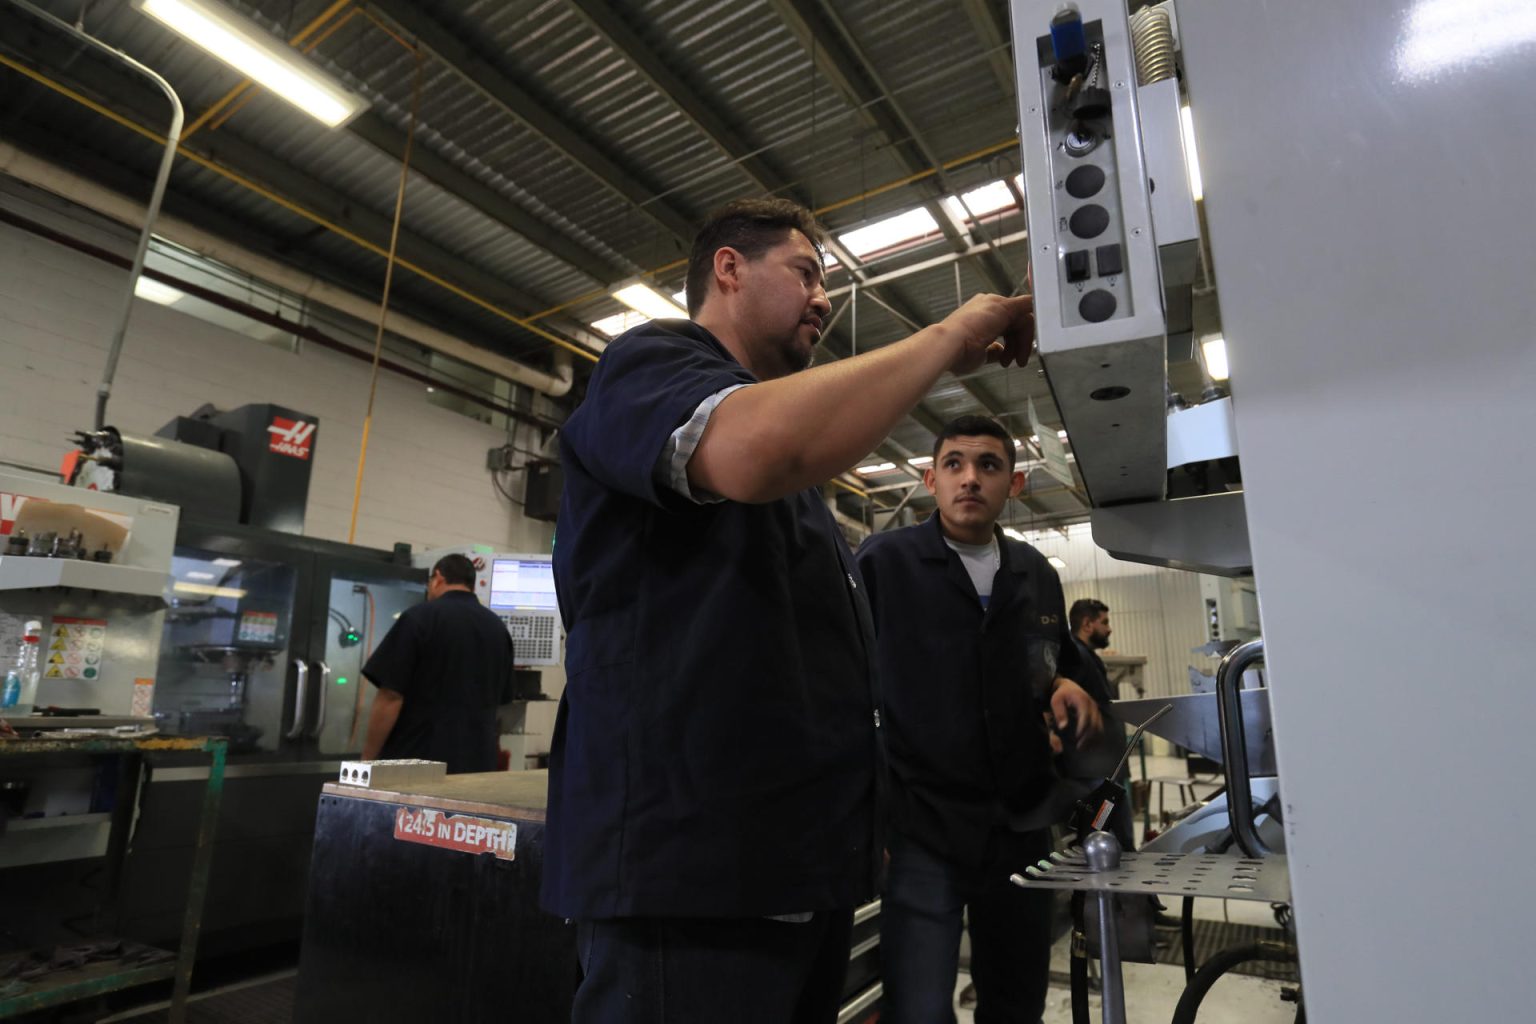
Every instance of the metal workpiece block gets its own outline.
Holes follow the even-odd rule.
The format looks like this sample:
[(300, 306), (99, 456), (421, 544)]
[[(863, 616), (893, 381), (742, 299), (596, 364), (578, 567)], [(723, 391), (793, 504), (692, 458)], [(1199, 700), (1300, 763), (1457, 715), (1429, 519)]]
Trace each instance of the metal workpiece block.
[(1094, 873), (1080, 847), (1073, 847), (1011, 876), (1011, 882), (1022, 887), (1122, 894), (1237, 899), (1286, 904), (1291, 902), (1290, 883), (1286, 857), (1278, 855), (1262, 859), (1241, 858), (1234, 855), (1124, 852), (1118, 866)]
[(408, 789), (413, 786), (443, 778), (446, 774), (446, 763), (437, 761), (414, 759), (359, 761), (344, 761), (341, 765), (339, 781), (343, 784), (376, 789), (396, 791)]

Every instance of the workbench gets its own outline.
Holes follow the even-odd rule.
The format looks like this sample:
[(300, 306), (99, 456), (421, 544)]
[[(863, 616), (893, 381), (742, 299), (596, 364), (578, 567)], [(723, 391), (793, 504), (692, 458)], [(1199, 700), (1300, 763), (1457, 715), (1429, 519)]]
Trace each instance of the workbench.
[[(173, 992), (169, 1020), (175, 1024), (184, 1020), (212, 857), (212, 845), (222, 795), (227, 744), (224, 738), (47, 734), (34, 738), (0, 739), (0, 766), (11, 768), (36, 759), (93, 759), (104, 755), (117, 757), (120, 763), (106, 852), (106, 899), (113, 899), (132, 828), (143, 755), (157, 751), (200, 751), (210, 755), (211, 763), (204, 793), (178, 951), (154, 962), (140, 950), (135, 963), (101, 962), (52, 971), (31, 981), (15, 982), (0, 990), (0, 1020), (153, 982), (173, 981)], [(19, 961), (31, 959), (28, 951), (0, 956), (0, 976)]]
[(521, 771), (446, 776), (411, 784), (407, 793), (330, 782), (323, 789), (318, 813), (294, 1013), (296, 1024), (327, 1024), (336, 1020), (489, 1022), (513, 1019), (530, 1024), (563, 1024), (569, 1020), (576, 972), (575, 927), (540, 910), (537, 901), (544, 849), (547, 771)]

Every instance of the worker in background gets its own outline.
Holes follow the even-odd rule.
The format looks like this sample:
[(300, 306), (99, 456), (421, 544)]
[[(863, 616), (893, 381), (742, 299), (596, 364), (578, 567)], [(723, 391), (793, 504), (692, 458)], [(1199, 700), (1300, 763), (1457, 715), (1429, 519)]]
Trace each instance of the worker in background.
[(836, 1017), (849, 954), (852, 909), (875, 894), (882, 849), (875, 816), (881, 740), (872, 659), (873, 634), (862, 581), (820, 487), (865, 457), (942, 374), (1027, 358), (1032, 330), (1029, 299), (976, 296), (938, 324), (867, 354), (808, 369), (829, 316), (819, 229), (808, 211), (784, 199), (735, 202), (712, 216), (693, 243), (685, 288), (690, 319), (657, 320), (627, 332), (607, 347), (560, 439), (565, 482), (553, 568), (568, 638), (567, 678), (553, 738), (542, 904), (576, 923), (581, 978), (572, 1014), (575, 1022), (830, 1024)]
[(434, 565), (427, 586), (427, 600), (404, 611), (367, 661), (362, 674), (376, 687), (362, 753), (364, 759), (424, 759), (447, 762), (449, 773), (487, 772), (498, 769), (498, 706), (510, 699), (514, 664), (513, 642), (504, 623), (474, 596), (475, 568), (466, 556), (449, 553)]
[[(1080, 781), (1083, 795), (1090, 791), (1115, 771), (1122, 758), (1127, 740), (1126, 726), (1111, 714), (1110, 704), (1118, 696), (1115, 688), (1109, 681), (1106, 668), (1098, 653), (1108, 647), (1111, 630), (1108, 606), (1095, 598), (1083, 598), (1074, 602), (1069, 611), (1069, 624), (1078, 654), (1075, 673), (1071, 675), (1094, 699), (1103, 714), (1105, 726), (1101, 737), (1081, 750), (1067, 752), (1057, 767), (1064, 779)], [(1125, 850), (1134, 848), (1134, 823), (1129, 790), (1117, 803), (1105, 828), (1115, 833)], [(1128, 769), (1121, 766), (1114, 781), (1126, 786), (1129, 779)]]
[(872, 535), (857, 553), (875, 619), (890, 768), (890, 862), (880, 918), (885, 1007), (881, 1020), (896, 1024), (951, 1023), (963, 914), (967, 909), (977, 1021), (1039, 1024), (1047, 993), (1053, 909), (1052, 893), (1013, 886), (1008, 877), (1051, 854), (1052, 725), (1074, 743), (1089, 743), (1100, 729), (1099, 711), (1091, 697), (1072, 681), (1077, 654), (1068, 635), (1063, 592), (1056, 572), (1035, 548), (1004, 535), (996, 523), (1006, 504), (1024, 485), (1011, 435), (993, 418), (966, 415), (944, 426), (923, 479), (938, 508), (924, 524)]

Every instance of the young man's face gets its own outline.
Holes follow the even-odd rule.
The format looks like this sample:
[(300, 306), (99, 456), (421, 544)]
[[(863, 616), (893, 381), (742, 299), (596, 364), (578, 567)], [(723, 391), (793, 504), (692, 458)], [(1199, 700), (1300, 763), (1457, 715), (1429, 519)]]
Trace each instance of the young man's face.
[(1105, 613), (1084, 624), (1084, 641), (1091, 647), (1095, 649), (1103, 649), (1108, 647), (1111, 632), (1109, 615)]
[(924, 472), (924, 482), (929, 492), (936, 497), (938, 509), (945, 525), (955, 532), (975, 536), (974, 544), (986, 542), (1009, 497), (1019, 494), (1024, 482), (1023, 473), (1015, 472), (1002, 439), (981, 435), (944, 439), (934, 463)]
[(831, 308), (824, 288), (823, 267), (816, 249), (800, 231), (791, 230), (786, 238), (754, 260), (743, 260), (739, 269), (742, 300), (743, 334), (752, 340), (752, 360), (761, 378), (771, 379), (808, 368)]

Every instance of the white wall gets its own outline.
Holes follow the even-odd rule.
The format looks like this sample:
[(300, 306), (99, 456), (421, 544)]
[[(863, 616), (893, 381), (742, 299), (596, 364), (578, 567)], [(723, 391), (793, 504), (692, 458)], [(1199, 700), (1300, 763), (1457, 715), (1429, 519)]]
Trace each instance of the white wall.
[[(222, 408), (272, 401), (319, 417), (305, 533), (327, 539), (347, 541), (368, 385), (369, 364), (310, 344), (295, 355), (166, 308), (141, 300), (136, 303), (106, 419), (124, 431), (147, 434), (208, 401)], [(91, 426), (95, 397), (127, 271), (0, 223), (0, 459), (46, 468), (57, 467), (73, 431)], [(553, 534), (552, 525), (526, 519), (517, 507), (496, 493), (484, 464), (486, 450), (506, 442), (505, 432), (428, 403), (422, 384), (381, 370), (367, 457), (355, 543), (387, 549), (400, 540), (419, 550), (464, 542), (490, 544), (502, 550), (547, 551)], [(49, 225), (96, 244), (126, 249), (123, 237), (60, 216)], [(37, 207), (0, 194), (0, 202), (34, 219), (42, 219)], [(521, 428), (518, 447), (538, 447), (530, 428)]]
[(1200, 575), (1115, 559), (1094, 544), (1087, 524), (1070, 527), (1065, 537), (1053, 530), (1026, 534), (1027, 540), (1044, 554), (1062, 559), (1067, 565), (1059, 570), (1068, 607), (1078, 598), (1098, 598), (1110, 607), (1112, 652), (1147, 656), (1145, 696), (1168, 696), (1189, 693), (1188, 668), (1191, 664), (1207, 674), (1213, 673), (1218, 660), (1190, 652), (1207, 642), (1203, 601), (1200, 591)]
[[(368, 363), (310, 344), (292, 353), (153, 303), (137, 300), (117, 373), (106, 422), (127, 432), (147, 434), (209, 401), (222, 408), (269, 401), (314, 415), (319, 421), (305, 527), (308, 536), (347, 542), (370, 371)], [(74, 431), (92, 427), (96, 393), (128, 272), (6, 224), (0, 224), (0, 461), (56, 470)], [(542, 552), (550, 550), (554, 525), (525, 518), (518, 507), (497, 493), (485, 465), (486, 451), (507, 441), (504, 431), (428, 403), (424, 385), (381, 369), (354, 543), (384, 549), (404, 541), (418, 551), (464, 543), (486, 544), (505, 551)], [(126, 231), (113, 229), (44, 197), (0, 190), (0, 205), (76, 238), (127, 254), (131, 246)], [(519, 729), (546, 734), (531, 744), (547, 750), (550, 715), (541, 708)], [(543, 691), (557, 697), (563, 688), (563, 670), (545, 669)], [(537, 430), (522, 426), (515, 437), (518, 448), (537, 449)], [(512, 476), (512, 493), (521, 498), (522, 477)]]

